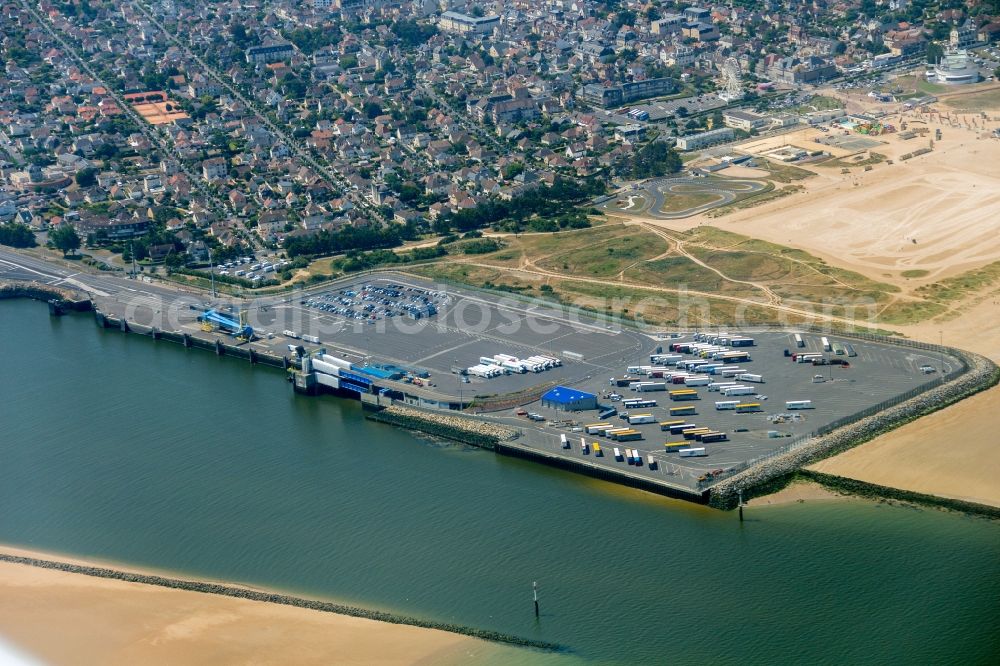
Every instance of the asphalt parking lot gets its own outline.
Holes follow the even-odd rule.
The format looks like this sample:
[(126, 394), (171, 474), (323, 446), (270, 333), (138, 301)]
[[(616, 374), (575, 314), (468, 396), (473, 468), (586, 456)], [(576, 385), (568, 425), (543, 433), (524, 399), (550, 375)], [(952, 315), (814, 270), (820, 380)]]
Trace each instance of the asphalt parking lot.
[[(642, 441), (619, 443), (579, 431), (584, 425), (598, 422), (597, 411), (569, 413), (541, 407), (537, 402), (525, 408), (546, 417), (546, 424), (538, 426), (509, 412), (500, 419), (510, 425), (518, 424), (532, 445), (549, 450), (561, 450), (564, 455), (581, 456), (581, 436), (591, 445), (597, 441), (609, 453), (599, 460), (588, 454), (592, 462), (625, 468), (650, 477), (684, 486), (692, 486), (710, 470), (724, 470), (779, 449), (814, 432), (818, 428), (906, 392), (960, 368), (955, 358), (892, 345), (829, 337), (830, 341), (851, 343), (858, 355), (850, 358), (826, 352), (825, 357), (846, 360), (850, 366), (799, 364), (784, 356), (784, 350), (822, 352), (819, 335), (804, 334), (805, 349), (797, 349), (791, 333), (755, 333), (756, 346), (749, 348), (753, 361), (736, 365), (764, 378), (764, 384), (742, 383), (755, 387), (755, 394), (730, 398), (698, 386), (699, 401), (671, 402), (665, 391), (637, 393), (624, 388), (613, 388), (609, 383), (610, 376), (572, 385), (578, 389), (598, 394), (599, 403), (634, 413), (653, 413), (657, 423), (631, 426), (643, 433)], [(691, 442), (691, 446), (705, 446), (707, 457), (683, 458), (677, 453), (665, 453), (664, 442), (683, 441), (683, 437), (661, 431), (659, 422), (681, 418), (669, 415), (669, 407), (695, 404), (696, 415), (683, 417), (688, 422), (727, 433), (728, 441), (705, 444)], [(626, 462), (618, 462), (609, 454), (613, 447), (638, 449), (647, 463), (651, 455), (657, 462), (657, 469), (629, 467)], [(741, 414), (715, 409), (715, 401), (735, 400), (760, 403), (761, 412)], [(625, 410), (622, 403), (607, 398), (612, 391), (628, 398), (653, 399), (656, 407)], [(786, 410), (786, 400), (811, 400), (813, 409)], [(623, 427), (628, 422), (615, 415), (604, 421)], [(636, 358), (628, 365), (650, 365), (648, 356)], [(571, 449), (561, 449), (561, 434), (569, 438)], [(626, 365), (619, 365), (613, 376), (624, 376)], [(934, 372), (924, 373), (920, 366), (932, 367)]]
[[(603, 375), (654, 345), (651, 339), (633, 330), (615, 328), (552, 305), (528, 303), (498, 294), (481, 293), (437, 285), (410, 277), (383, 277), (378, 275), (339, 283), (332, 288), (285, 300), (256, 315), (259, 325), (275, 333), (275, 339), (265, 339), (253, 344), (265, 346), (280, 354), (287, 354), (287, 345), (301, 345), (310, 351), (320, 348), (357, 364), (390, 364), (429, 374), (431, 383), (438, 391), (454, 395), (496, 395), (517, 391), (548, 382), (576, 382)], [(560, 358), (564, 365), (539, 373), (511, 374), (489, 379), (461, 376), (451, 371), (454, 366), (465, 368), (478, 364), (480, 357), (505, 354), (524, 359), (537, 354)], [(414, 296), (429, 298), (437, 313), (413, 320), (403, 308), (404, 304), (424, 304), (413, 300)], [(296, 332), (302, 339), (282, 336), (284, 330)], [(305, 342), (306, 337), (318, 339), (318, 343)]]

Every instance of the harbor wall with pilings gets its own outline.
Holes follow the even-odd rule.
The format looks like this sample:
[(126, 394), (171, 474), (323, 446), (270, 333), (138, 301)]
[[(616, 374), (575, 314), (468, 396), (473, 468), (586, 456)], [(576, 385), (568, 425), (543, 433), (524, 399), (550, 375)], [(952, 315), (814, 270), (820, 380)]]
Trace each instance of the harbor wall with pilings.
[(718, 483), (711, 488), (709, 504), (715, 508), (730, 509), (737, 507), (741, 491), (744, 499), (770, 493), (774, 486), (789, 478), (806, 465), (831, 456), (871, 440), (878, 436), (996, 385), (1000, 379), (1000, 369), (989, 359), (981, 355), (950, 348), (949, 353), (960, 356), (969, 369), (956, 378), (882, 411), (812, 439), (801, 447), (766, 460)]
[(212, 352), (220, 356), (227, 356), (245, 360), (253, 364), (258, 364), (287, 370), (295, 364), (288, 358), (253, 349), (246, 344), (236, 345), (224, 341), (220, 338), (210, 339), (182, 332), (160, 330), (155, 327), (133, 323), (121, 318), (112, 317), (98, 310), (94, 310), (95, 321), (100, 328), (120, 330), (121, 332), (139, 335), (158, 341), (162, 340), (180, 345), (186, 348), (199, 349)]

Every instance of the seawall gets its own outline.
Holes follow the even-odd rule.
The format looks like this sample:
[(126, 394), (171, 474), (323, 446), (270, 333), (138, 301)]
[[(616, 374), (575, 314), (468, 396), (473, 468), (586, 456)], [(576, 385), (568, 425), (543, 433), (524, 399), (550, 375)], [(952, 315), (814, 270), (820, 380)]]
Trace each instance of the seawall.
[(89, 296), (76, 290), (34, 282), (4, 280), (0, 280), (0, 299), (25, 298), (47, 302), (50, 304), (50, 312), (57, 315), (67, 311), (85, 312), (93, 309), (92, 301)]
[(102, 567), (83, 565), (0, 553), (0, 561), (90, 576), (169, 588), (245, 599), (255, 601), (278, 604), (386, 622), (440, 630), (504, 644), (554, 651), (561, 650), (560, 646), (548, 642), (518, 637), (510, 634), (449, 623), (427, 620), (391, 613), (283, 594), (259, 591), (236, 586), (137, 573)]
[(369, 419), (425, 433), (494, 451), (498, 454), (524, 459), (556, 468), (670, 497), (701, 503), (707, 502), (707, 493), (701, 493), (679, 486), (675, 487), (615, 468), (566, 457), (521, 443), (518, 432), (510, 428), (473, 418), (394, 405), (367, 414)]
[(942, 508), (996, 519), (1000, 519), (1000, 508), (979, 503), (895, 488), (807, 469), (797, 471), (796, 476), (814, 481), (826, 487), (853, 495), (875, 499), (896, 500), (921, 505)]
[(496, 450), (498, 443), (516, 438), (519, 434), (512, 429), (480, 420), (451, 414), (427, 412), (397, 405), (393, 405), (368, 413), (367, 418), (371, 420), (389, 424), (461, 442), (489, 450)]
[(722, 509), (731, 509), (737, 505), (740, 491), (745, 499), (766, 494), (804, 466), (869, 441), (904, 424), (943, 408), (995, 385), (1000, 381), (1000, 369), (989, 359), (981, 355), (949, 348), (949, 353), (960, 356), (969, 369), (953, 380), (929, 389), (909, 399), (809, 440), (806, 444), (752, 466), (716, 484), (711, 490), (710, 505)]

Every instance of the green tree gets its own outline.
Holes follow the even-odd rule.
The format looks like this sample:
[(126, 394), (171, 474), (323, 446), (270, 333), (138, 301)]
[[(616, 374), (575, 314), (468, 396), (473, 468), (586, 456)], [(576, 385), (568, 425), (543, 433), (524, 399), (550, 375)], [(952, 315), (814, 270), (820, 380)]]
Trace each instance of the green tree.
[(90, 168), (84, 168), (77, 172), (74, 177), (76, 184), (82, 188), (90, 187), (96, 184), (96, 169)]
[(36, 246), (35, 236), (31, 229), (26, 225), (19, 223), (9, 223), (0, 225), (0, 245), (4, 245), (19, 248), (24, 248)]
[(81, 241), (74, 228), (68, 225), (63, 225), (50, 232), (49, 237), (49, 241), (53, 247), (62, 251), (64, 256), (79, 249), (81, 245)]

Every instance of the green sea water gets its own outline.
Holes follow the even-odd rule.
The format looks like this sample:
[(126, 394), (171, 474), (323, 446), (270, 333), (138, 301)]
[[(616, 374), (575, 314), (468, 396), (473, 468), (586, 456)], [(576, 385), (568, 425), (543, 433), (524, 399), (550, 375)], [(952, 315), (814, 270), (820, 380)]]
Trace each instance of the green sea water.
[[(900, 507), (857, 500), (750, 509), (742, 527), (734, 516), (454, 444), (441, 443), (364, 419), (358, 404), (340, 399), (295, 397), (279, 372), (161, 342), (97, 330), (89, 316), (50, 318), (45, 306), (21, 301), (0, 303), (0, 542), (163, 569), (517, 634), (566, 646), (559, 655), (485, 647), (467, 656), (482, 663), (733, 664), (994, 664), (1000, 662), (1000, 523), (953, 513)], [(540, 583), (541, 618), (532, 614), (531, 583)]]

